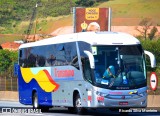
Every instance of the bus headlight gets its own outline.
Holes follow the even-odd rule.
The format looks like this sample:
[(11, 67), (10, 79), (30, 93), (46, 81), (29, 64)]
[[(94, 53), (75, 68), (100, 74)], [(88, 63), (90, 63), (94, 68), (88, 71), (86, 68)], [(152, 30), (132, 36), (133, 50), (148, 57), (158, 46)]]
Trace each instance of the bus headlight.
[(146, 96), (146, 92), (142, 92), (142, 93), (137, 94), (142, 97)]
[(145, 100), (141, 102), (141, 105), (144, 105), (146, 102), (146, 100)]
[(108, 94), (97, 91), (96, 90), (96, 95), (104, 97), (108, 95)]
[(109, 94), (106, 93), (104, 93), (97, 91), (96, 91), (96, 96), (97, 94), (96, 98), (99, 103), (104, 103), (104, 101), (105, 97)]

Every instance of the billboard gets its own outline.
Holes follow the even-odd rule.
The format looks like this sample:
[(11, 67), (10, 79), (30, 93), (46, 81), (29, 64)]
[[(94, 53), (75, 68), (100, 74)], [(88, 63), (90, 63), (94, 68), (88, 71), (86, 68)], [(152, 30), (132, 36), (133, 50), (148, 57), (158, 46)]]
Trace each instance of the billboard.
[(93, 31), (110, 31), (110, 8), (76, 8), (76, 6), (73, 10), (74, 26), (74, 32), (78, 32)]

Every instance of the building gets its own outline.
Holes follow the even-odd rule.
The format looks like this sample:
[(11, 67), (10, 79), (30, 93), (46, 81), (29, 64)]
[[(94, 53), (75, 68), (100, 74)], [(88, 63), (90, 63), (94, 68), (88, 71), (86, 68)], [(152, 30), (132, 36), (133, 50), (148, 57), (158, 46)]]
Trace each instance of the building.
[(1, 45), (2, 49), (7, 49), (13, 51), (19, 50), (18, 49), (21, 44), (21, 43), (10, 42), (7, 42), (2, 44)]

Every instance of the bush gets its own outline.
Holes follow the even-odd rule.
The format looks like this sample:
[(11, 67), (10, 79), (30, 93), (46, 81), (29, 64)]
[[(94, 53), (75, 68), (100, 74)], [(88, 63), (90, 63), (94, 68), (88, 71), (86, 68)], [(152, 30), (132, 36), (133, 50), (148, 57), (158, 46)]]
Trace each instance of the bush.
[(158, 30), (155, 26), (151, 29), (151, 31), (148, 35), (149, 39), (152, 40), (155, 36), (155, 35)]
[[(159, 47), (160, 43), (160, 38), (157, 40), (152, 40), (152, 41), (148, 39), (146, 40), (141, 40), (141, 43), (145, 51), (146, 50), (151, 52), (155, 55), (156, 59), (156, 64), (157, 66), (154, 70), (159, 72), (160, 70), (160, 66), (159, 68), (160, 64), (160, 45)], [(147, 66), (150, 65), (149, 59), (147, 56)], [(150, 71), (153, 69), (149, 68), (147, 69)]]
[(0, 50), (0, 71), (1, 73), (7, 71), (9, 70), (7, 69), (13, 69), (14, 63), (18, 61), (18, 52), (15, 52), (7, 50)]
[(89, 7), (94, 5), (95, 1), (91, 0), (86, 0), (88, 1), (84, 0), (79, 0), (75, 2), (77, 6), (82, 6)]

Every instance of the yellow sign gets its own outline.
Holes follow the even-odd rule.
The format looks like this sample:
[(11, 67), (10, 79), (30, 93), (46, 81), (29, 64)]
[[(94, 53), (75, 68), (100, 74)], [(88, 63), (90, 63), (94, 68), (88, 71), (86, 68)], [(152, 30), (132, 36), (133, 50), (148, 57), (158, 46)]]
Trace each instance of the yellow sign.
[(85, 11), (85, 18), (88, 20), (98, 20), (99, 18), (99, 8), (86, 8)]

